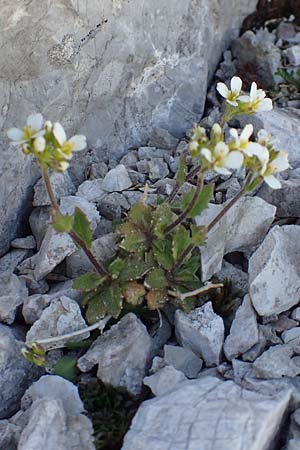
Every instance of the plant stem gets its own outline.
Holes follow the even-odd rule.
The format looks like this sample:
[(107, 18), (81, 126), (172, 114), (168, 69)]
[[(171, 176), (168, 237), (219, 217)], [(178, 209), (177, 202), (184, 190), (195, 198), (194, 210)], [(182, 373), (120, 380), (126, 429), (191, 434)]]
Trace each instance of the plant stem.
[(180, 256), (180, 257), (176, 263), (174, 265), (171, 271), (174, 274), (181, 266), (187, 257), (190, 253), (191, 252), (192, 252), (195, 247), (195, 245), (194, 244), (190, 244)]
[[(29, 348), (34, 343), (42, 346), (44, 345), (53, 344), (61, 341), (68, 340), (94, 330), (96, 329), (100, 329), (101, 333), (102, 333), (107, 323), (111, 318), (111, 316), (107, 316), (102, 319), (98, 321), (94, 324), (86, 328), (62, 335), (49, 338), (35, 341), (33, 342), (26, 342), (26, 344)], [(56, 346), (52, 347), (55, 348), (59, 348)]]
[(238, 192), (236, 196), (231, 199), (223, 208), (217, 216), (208, 224), (207, 228), (207, 232), (209, 232), (223, 217), (241, 197), (245, 194), (248, 183), (251, 177), (251, 174), (249, 174), (246, 179), (245, 183), (242, 189)]
[(168, 291), (168, 294), (173, 297), (177, 298), (181, 301), (183, 301), (187, 298), (193, 297), (199, 295), (204, 295), (208, 292), (213, 289), (217, 289), (222, 288), (225, 286), (221, 283), (217, 284), (208, 284), (202, 287), (192, 291), (184, 293), (180, 293), (175, 291)]
[[(99, 261), (96, 260), (96, 259), (83, 240), (73, 231), (66, 232), (78, 246), (81, 247), (84, 252), (99, 274), (104, 275), (109, 274)], [(61, 215), (60, 209), (57, 201), (53, 192), (48, 170), (47, 168), (42, 168), (42, 173), (45, 184), (51, 204), (52, 208), (52, 215), (54, 221), (55, 217)]]
[(190, 203), (183, 212), (179, 215), (175, 221), (168, 225), (165, 230), (165, 234), (166, 234), (170, 233), (173, 229), (185, 220), (187, 216), (192, 210), (195, 205), (200, 194), (202, 190), (204, 181), (204, 176), (201, 172), (198, 176), (197, 184), (196, 189)]
[[(200, 164), (196, 166), (186, 175), (186, 182), (192, 180), (197, 174), (201, 168), (201, 166)], [(171, 204), (174, 200), (180, 188), (180, 186), (178, 182), (176, 182), (172, 191), (167, 201), (167, 202)]]

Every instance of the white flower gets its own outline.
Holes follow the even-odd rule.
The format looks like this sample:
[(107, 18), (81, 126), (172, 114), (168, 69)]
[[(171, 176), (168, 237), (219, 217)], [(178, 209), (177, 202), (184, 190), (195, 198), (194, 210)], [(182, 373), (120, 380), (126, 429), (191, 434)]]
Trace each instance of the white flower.
[(41, 153), (45, 150), (46, 146), (46, 141), (44, 137), (42, 136), (38, 136), (40, 137), (35, 138), (33, 144), (33, 146), (36, 152)]
[(250, 144), (249, 138), (250, 138), (253, 132), (253, 127), (251, 124), (247, 124), (241, 132), (239, 137), (237, 130), (235, 129), (230, 129), (230, 134), (234, 141), (230, 143), (230, 147), (233, 148), (241, 150), (245, 150)]
[(273, 136), (264, 129), (260, 129), (262, 130), (259, 130), (257, 135), (258, 139), (258, 143), (259, 143), (264, 146), (274, 147), (273, 146), (277, 143), (279, 142), (278, 139), (273, 138)]
[(270, 98), (266, 98), (266, 92), (261, 89), (257, 89), (257, 85), (254, 81), (251, 86), (250, 93), (250, 95), (243, 95), (238, 97), (238, 100), (244, 103), (247, 103), (248, 108), (253, 112), (257, 112), (268, 111), (272, 110), (273, 106), (272, 105), (272, 101)]
[(220, 95), (226, 99), (227, 103), (228, 103), (233, 106), (238, 106), (237, 100), (240, 95), (242, 87), (242, 80), (238, 77), (234, 76), (231, 80), (231, 90), (229, 90), (227, 86), (223, 83), (219, 82), (218, 84), (217, 82), (217, 88), (216, 88)]
[(243, 163), (243, 156), (241, 152), (237, 151), (230, 151), (228, 146), (223, 142), (219, 142), (214, 148), (213, 152), (207, 148), (203, 148), (201, 151), (202, 156), (210, 163), (213, 169), (218, 173), (225, 175), (230, 175), (231, 173), (229, 169), (240, 169)]
[(288, 154), (289, 153), (280, 151), (277, 155), (272, 161), (267, 164), (265, 171), (260, 174), (263, 176), (265, 182), (273, 189), (277, 189), (281, 188), (281, 184), (280, 182), (274, 175), (285, 170), (289, 168)]
[(268, 149), (260, 144), (252, 141), (244, 151), (244, 153), (250, 157), (254, 156), (258, 159), (261, 164), (261, 172), (265, 172), (267, 165), (269, 161), (269, 153)]
[(59, 150), (66, 159), (72, 159), (72, 152), (81, 151), (86, 147), (86, 137), (82, 135), (76, 135), (71, 138), (67, 140), (66, 134), (64, 129), (60, 123), (56, 122), (53, 127), (53, 133), (60, 147)]
[(27, 125), (23, 129), (15, 128), (16, 127), (10, 128), (7, 132), (7, 136), (14, 142), (11, 144), (16, 145), (23, 144), (29, 142), (31, 139), (36, 138), (45, 134), (45, 130), (42, 130), (43, 124), (43, 115), (39, 114), (33, 114), (29, 116), (27, 120)]

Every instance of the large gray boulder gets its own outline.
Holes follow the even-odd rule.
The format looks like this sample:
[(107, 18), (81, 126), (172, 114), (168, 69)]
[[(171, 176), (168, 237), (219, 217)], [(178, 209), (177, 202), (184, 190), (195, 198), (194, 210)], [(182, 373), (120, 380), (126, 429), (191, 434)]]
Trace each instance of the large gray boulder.
[[(83, 2), (75, 0), (56, 0), (45, 6), (44, 2), (34, 0), (27, 4), (22, 0), (0, 0), (1, 11), (0, 63), (1, 83), (0, 108), (0, 125), (3, 131), (11, 126), (24, 124), (27, 114), (40, 111), (51, 120), (61, 120), (69, 133), (77, 131), (87, 134), (89, 141), (89, 146), (97, 150), (98, 155), (118, 156), (128, 147), (146, 143), (154, 126), (165, 129), (177, 137), (182, 136), (192, 123), (200, 118), (204, 107), (207, 82), (211, 76), (222, 53), (233, 37), (237, 37), (242, 20), (255, 9), (256, 0), (223, 0), (221, 7), (218, 0), (154, 0), (150, 2), (111, 0), (90, 0)], [(8, 249), (9, 241), (15, 234), (23, 212), (24, 205), (30, 201), (31, 188), (38, 177), (38, 170), (32, 170), (30, 160), (4, 140), (0, 148), (1, 163), (0, 176), (1, 191), (0, 196), (1, 217), (0, 222), (0, 256)], [(78, 161), (72, 164), (72, 175), (79, 181), (85, 165)]]
[(231, 381), (224, 382), (216, 378), (207, 376), (199, 379), (182, 383), (177, 389), (167, 394), (145, 402), (141, 405), (124, 440), (123, 450), (187, 450), (268, 450), (272, 448), (277, 436), (278, 431), (285, 418), (285, 413), (288, 408), (291, 395), (287, 390), (278, 395), (270, 396), (245, 390)]

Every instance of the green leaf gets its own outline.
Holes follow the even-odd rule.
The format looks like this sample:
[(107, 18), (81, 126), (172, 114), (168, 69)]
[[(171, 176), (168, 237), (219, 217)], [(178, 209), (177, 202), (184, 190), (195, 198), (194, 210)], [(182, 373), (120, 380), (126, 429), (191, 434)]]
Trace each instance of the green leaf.
[(135, 203), (131, 208), (129, 216), (131, 222), (138, 226), (140, 228), (144, 230), (150, 229), (151, 227), (152, 211), (151, 207), (148, 206), (143, 203)]
[(172, 223), (176, 216), (172, 211), (170, 205), (166, 203), (162, 203), (164, 204), (159, 205), (153, 213), (153, 220), (154, 230), (153, 230), (156, 237), (160, 238), (160, 239), (164, 237), (164, 231), (167, 226), (171, 223)]
[(124, 266), (119, 275), (119, 280), (122, 281), (127, 281), (139, 279), (143, 277), (150, 268), (148, 264), (142, 260), (137, 258), (130, 258), (128, 259), (127, 259)]
[(123, 297), (121, 287), (117, 284), (112, 284), (112, 285), (108, 287), (101, 293), (101, 297), (103, 298), (103, 302), (106, 307), (107, 314), (111, 315), (116, 318), (118, 317), (122, 309)]
[(122, 290), (123, 295), (127, 303), (131, 304), (132, 305), (140, 305), (143, 301), (144, 297), (146, 293), (145, 287), (141, 284), (135, 281), (130, 281), (125, 284), (125, 285)]
[(77, 371), (77, 359), (69, 356), (65, 356), (57, 362), (53, 367), (53, 374), (56, 375), (60, 376), (72, 382), (76, 379)]
[(173, 236), (172, 247), (173, 260), (175, 262), (179, 259), (182, 254), (190, 244), (191, 242), (190, 234), (189, 232), (184, 226), (180, 225), (181, 226), (176, 227), (176, 229)]
[(185, 183), (186, 179), (186, 154), (184, 154), (180, 157), (179, 164), (176, 179), (178, 186), (180, 187)]
[(166, 270), (171, 270), (173, 266), (172, 246), (172, 242), (167, 239), (163, 239), (165, 240), (156, 240), (153, 244), (153, 254), (158, 264), (164, 268)]
[(126, 222), (120, 226), (118, 230), (121, 234), (123, 238), (119, 246), (130, 253), (145, 251), (147, 238), (145, 234), (140, 230), (135, 227), (132, 223)]
[(89, 221), (88, 220), (86, 215), (77, 207), (75, 208), (74, 217), (74, 222), (72, 227), (72, 231), (85, 243), (88, 248), (91, 248), (92, 240), (92, 233)]
[(94, 272), (90, 272), (85, 274), (78, 277), (73, 283), (72, 287), (75, 289), (81, 290), (83, 291), (87, 291), (95, 289), (102, 284), (108, 278), (106, 277), (100, 276), (100, 275)]
[(200, 257), (199, 255), (195, 255), (186, 260), (177, 273), (180, 273), (181, 270), (186, 270), (194, 274), (197, 273), (200, 268)]
[(52, 223), (53, 228), (58, 232), (70, 232), (72, 228), (74, 219), (75, 218), (71, 215), (64, 215), (58, 214), (60, 215), (56, 215)]
[(158, 289), (160, 290), (152, 290), (148, 292), (146, 296), (147, 304), (147, 305), (150, 310), (154, 310), (162, 308), (167, 301), (168, 301), (168, 295), (167, 290), (163, 289)]
[(205, 244), (207, 231), (207, 227), (205, 226), (201, 226), (191, 225), (192, 237), (192, 241), (194, 245), (198, 246), (202, 246)]
[(103, 292), (100, 292), (93, 296), (88, 302), (87, 309), (85, 315), (87, 322), (91, 325), (98, 321), (102, 318), (107, 314), (107, 308), (103, 300)]
[(160, 268), (154, 268), (146, 277), (145, 282), (146, 286), (152, 289), (160, 289), (165, 288), (168, 286), (168, 282), (166, 278), (166, 275), (164, 270)]
[(117, 278), (124, 267), (125, 265), (125, 260), (120, 259), (122, 258), (117, 258), (109, 265), (108, 270), (113, 276), (113, 278)]
[[(187, 216), (189, 218), (193, 218), (202, 213), (208, 206), (209, 202), (212, 197), (212, 195), (214, 190), (214, 186), (215, 185), (211, 184), (209, 185), (205, 185), (200, 193), (194, 206), (190, 212)], [(184, 210), (186, 209), (192, 200), (195, 192), (192, 188), (191, 190), (182, 196), (181, 203), (181, 209)]]

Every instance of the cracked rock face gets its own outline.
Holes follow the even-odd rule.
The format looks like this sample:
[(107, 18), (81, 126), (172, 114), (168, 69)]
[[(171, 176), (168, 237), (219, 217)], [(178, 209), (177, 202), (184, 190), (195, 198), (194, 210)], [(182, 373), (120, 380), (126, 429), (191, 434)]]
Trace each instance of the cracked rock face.
[(282, 312), (287, 310), (298, 303), (300, 299), (300, 268), (299, 264), (300, 244), (300, 226), (294, 225), (286, 225), (281, 227), (275, 226), (268, 234), (262, 244), (252, 256), (249, 262), (249, 274), (250, 294), (253, 305), (259, 315), (264, 316), (268, 316)]
[[(256, 0), (226, 0), (220, 9), (218, 0), (180, 0), (170, 5), (170, 0), (153, 0), (149, 2), (112, 0), (89, 0), (85, 2), (58, 0), (45, 5), (39, 0), (34, 0), (27, 4), (22, 0), (1, 0), (1, 6), (4, 12), (0, 20), (0, 26), (3, 31), (0, 41), (0, 71), (2, 79), (0, 102), (0, 124), (3, 129), (24, 124), (27, 116), (34, 112), (41, 112), (53, 120), (63, 121), (68, 133), (82, 133), (88, 136), (90, 146), (100, 155), (118, 155), (129, 147), (147, 143), (154, 127), (182, 136), (193, 123), (199, 120), (204, 106), (207, 78), (211, 76), (221, 54), (232, 38), (237, 36), (242, 20), (255, 9)], [(32, 169), (31, 160), (4, 141), (1, 151), (1, 162), (5, 160), (0, 169), (0, 205), (2, 213), (0, 221), (0, 255), (7, 250), (10, 238), (14, 235), (26, 204), (30, 199), (32, 187), (39, 176), (37, 168)], [(71, 175), (81, 182), (86, 160), (83, 155), (72, 164)], [(104, 18), (108, 22), (100, 25)]]
[(210, 376), (196, 380), (183, 383), (179, 388), (164, 396), (144, 402), (139, 409), (125, 438), (122, 450), (164, 450), (168, 449), (177, 450), (202, 450), (210, 448), (216, 450), (265, 450), (271, 447), (276, 438), (277, 433), (290, 401), (290, 392), (286, 390), (277, 396), (269, 396), (248, 391), (230, 381), (224, 382)]

